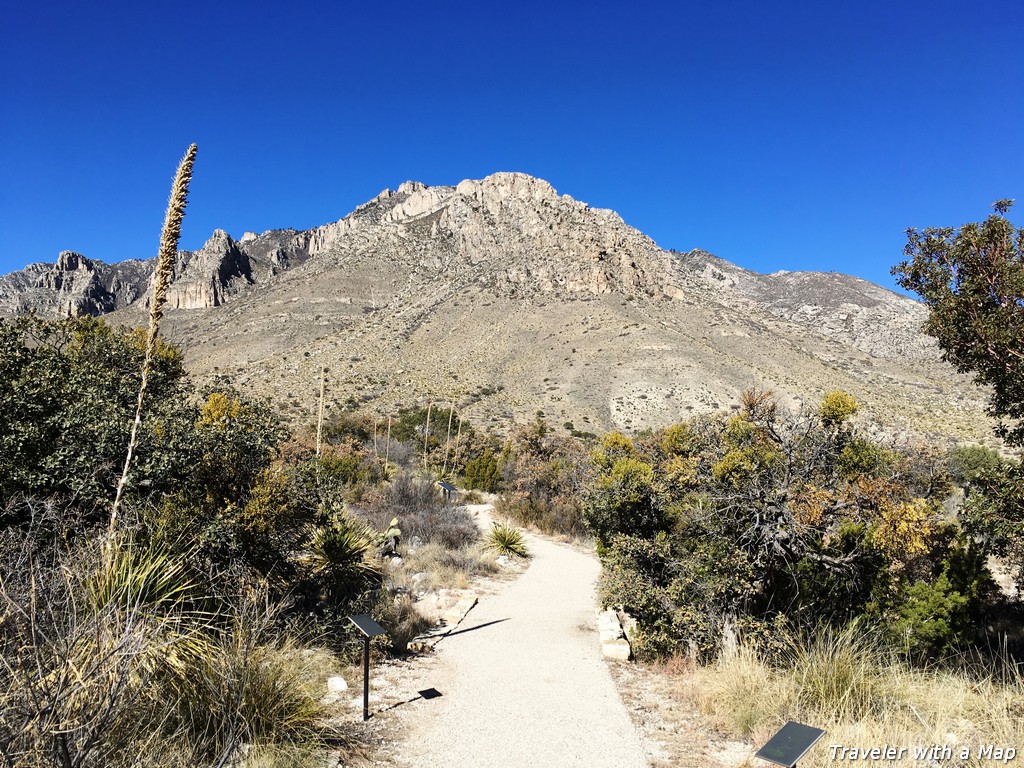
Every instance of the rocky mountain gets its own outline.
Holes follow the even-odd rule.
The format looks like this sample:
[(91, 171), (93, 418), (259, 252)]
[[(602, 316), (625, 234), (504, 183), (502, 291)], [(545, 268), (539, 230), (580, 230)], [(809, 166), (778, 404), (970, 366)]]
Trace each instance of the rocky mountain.
[(152, 271), (152, 262), (127, 261), (112, 265), (92, 260), (72, 251), (62, 251), (54, 264), (34, 263), (22, 270), (0, 277), (0, 316), (20, 314), (35, 311), (43, 315), (60, 317), (105, 314), (129, 305), (139, 299), (147, 290)]
[[(743, 388), (768, 387), (792, 403), (814, 401), (831, 388), (845, 388), (863, 401), (870, 416), (899, 430), (983, 438), (989, 434), (980, 392), (941, 361), (933, 343), (919, 332), (924, 308), (907, 298), (860, 279), (834, 273), (786, 272), (758, 275), (699, 250), (683, 253), (663, 250), (612, 211), (592, 208), (525, 174), (502, 173), (452, 186), (429, 187), (413, 181), (383, 192), (339, 221), (306, 231), (278, 230), (235, 240), (218, 229), (200, 251), (178, 254), (165, 329), (183, 348), (197, 378), (230, 376), (237, 384), (282, 400), (296, 419), (313, 414), (321, 369), (326, 367), (331, 401), (337, 407), (364, 405), (382, 414), (427, 401), (455, 403), (471, 418), (500, 425), (541, 412), (563, 427), (594, 432), (611, 427), (632, 430), (664, 423), (699, 412), (732, 407)], [(108, 265), (62, 254), (56, 265), (34, 265), (0, 279), (0, 314), (36, 309), (50, 314), (109, 313), (122, 322), (141, 322), (149, 299), (143, 286), (152, 267), (147, 261)]]
[[(92, 260), (71, 251), (63, 251), (55, 264), (36, 263), (0, 278), (0, 316), (10, 316), (34, 311), (44, 316), (98, 316), (131, 306), (137, 302), (148, 308), (154, 260), (131, 260), (110, 264)], [(172, 284), (168, 294), (168, 307), (175, 309), (207, 309), (221, 305), (230, 297), (246, 292), (250, 287), (266, 282), (283, 270), (302, 263), (308, 255), (306, 248), (296, 248), (292, 243), (298, 233), (292, 230), (271, 230), (259, 236), (248, 232), (238, 243), (222, 230), (217, 229), (199, 251), (179, 251), (176, 256)]]

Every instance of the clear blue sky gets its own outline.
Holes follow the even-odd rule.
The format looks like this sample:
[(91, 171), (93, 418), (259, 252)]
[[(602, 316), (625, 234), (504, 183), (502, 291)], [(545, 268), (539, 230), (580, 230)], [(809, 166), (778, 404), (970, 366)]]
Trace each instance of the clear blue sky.
[(1019, 1), (852, 2), (764, 0), (666, 3), (552, 2), (302, 2), (37, 2), (6, 3), (0, 34), (0, 274), (72, 249), (106, 261), (154, 255), (173, 169), (190, 141), (198, 142), (199, 153), (182, 246), (197, 249), (217, 226), (234, 235), (280, 227), (308, 228), (340, 218), (361, 202), (408, 179), (444, 185), (506, 169), (534, 174), (593, 206), (612, 208), (667, 249), (704, 249), (756, 271), (815, 269), (849, 272), (892, 287), (888, 269), (899, 260), (907, 226), (955, 225), (985, 217), (997, 198), (1024, 196), (1024, 4)]

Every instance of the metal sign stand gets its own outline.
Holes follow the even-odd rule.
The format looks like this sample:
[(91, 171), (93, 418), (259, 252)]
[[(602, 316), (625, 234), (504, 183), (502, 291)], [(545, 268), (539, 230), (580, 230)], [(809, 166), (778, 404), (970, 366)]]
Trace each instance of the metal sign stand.
[(368, 615), (361, 614), (354, 616), (348, 616), (349, 620), (357, 627), (364, 637), (363, 660), (364, 681), (363, 692), (363, 721), (369, 720), (369, 671), (370, 641), (373, 637), (386, 634), (385, 630)]

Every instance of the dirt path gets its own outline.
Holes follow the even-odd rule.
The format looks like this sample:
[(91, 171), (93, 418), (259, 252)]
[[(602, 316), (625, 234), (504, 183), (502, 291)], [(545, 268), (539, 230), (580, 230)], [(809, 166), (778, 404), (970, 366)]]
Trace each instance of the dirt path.
[[(608, 768), (643, 768), (648, 764), (641, 740), (618, 696), (606, 664), (601, 657), (595, 623), (595, 588), (600, 566), (594, 556), (529, 534), (526, 541), (533, 559), (524, 573), (484, 594), (455, 631), (436, 644), (435, 655), (409, 683), (437, 689), (442, 697), (417, 701), (396, 711), (405, 732), (396, 755), (402, 764), (420, 768), (517, 768), (526, 766)], [(487, 524), (486, 510), (481, 512), (481, 528)]]

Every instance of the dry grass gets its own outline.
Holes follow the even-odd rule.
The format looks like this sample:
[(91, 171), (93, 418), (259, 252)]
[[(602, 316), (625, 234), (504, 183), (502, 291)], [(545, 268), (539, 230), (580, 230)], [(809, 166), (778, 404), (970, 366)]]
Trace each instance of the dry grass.
[(340, 665), (329, 652), (307, 647), (280, 629), (275, 606), (253, 595), (224, 605), (214, 614), (193, 609), (204, 596), (165, 553), (123, 541), (116, 548), (81, 540), (71, 552), (35, 554), (32, 537), (26, 535), (22, 552), (10, 535), (3, 563), (17, 568), (0, 568), (0, 755), (6, 768), (36, 768), (40, 766), (180, 766), (230, 764), (243, 744), (258, 745), (265, 751), (325, 750), (328, 741), (343, 745), (348, 737), (328, 722), (330, 711), (321, 703), (325, 678)]
[[(440, 589), (466, 589), (474, 578), (493, 575), (499, 571), (495, 552), (487, 551), (480, 543), (455, 549), (449, 549), (437, 543), (429, 543), (418, 547), (406, 549), (404, 567), (399, 571), (391, 571), (390, 578), (393, 582), (400, 584), (414, 593)], [(414, 582), (412, 577), (422, 573)]]
[(750, 646), (741, 646), (713, 666), (695, 670), (677, 689), (678, 694), (689, 699), (718, 727), (760, 746), (785, 722), (792, 719), (826, 729), (826, 743), (814, 749), (800, 765), (821, 766), (833, 763), (827, 744), (863, 747), (893, 745), (909, 747), (905, 762), (915, 746), (950, 744), (952, 748), (969, 747), (975, 754), (980, 744), (1019, 746), (1024, 722), (1024, 675), (1007, 665), (985, 674), (963, 670), (914, 668), (877, 648), (868, 636), (853, 629), (838, 633), (825, 633), (812, 640), (794, 645), (787, 665), (769, 666)]

